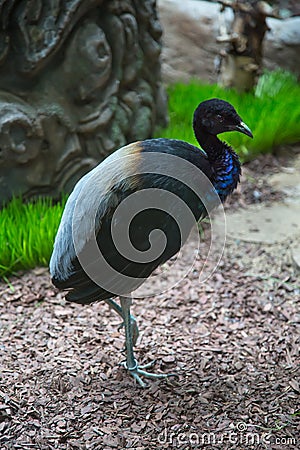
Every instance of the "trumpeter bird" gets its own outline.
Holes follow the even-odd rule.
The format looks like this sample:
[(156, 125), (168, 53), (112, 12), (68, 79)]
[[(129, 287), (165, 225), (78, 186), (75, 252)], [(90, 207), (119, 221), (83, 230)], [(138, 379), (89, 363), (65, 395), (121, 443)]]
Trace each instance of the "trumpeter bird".
[[(141, 386), (146, 386), (142, 377), (161, 378), (174, 374), (155, 374), (144, 371), (145, 367), (139, 366), (134, 356), (133, 347), (138, 336), (138, 327), (130, 311), (132, 293), (158, 267), (178, 252), (188, 237), (192, 224), (184, 207), (185, 204), (195, 221), (202, 220), (215, 205), (214, 196), (224, 202), (226, 198), (237, 186), (241, 172), (238, 156), (228, 144), (221, 141), (216, 135), (224, 132), (237, 131), (253, 137), (251, 131), (237, 113), (232, 105), (220, 99), (210, 99), (199, 104), (193, 115), (193, 130), (201, 148), (179, 140), (162, 138), (145, 140), (130, 144), (114, 152), (79, 181), (67, 201), (56, 237), (50, 264), (50, 271), (53, 284), (58, 288), (67, 291), (66, 296), (67, 301), (85, 304), (103, 300), (122, 317), (125, 328), (126, 361), (124, 365)], [(120, 303), (115, 302), (114, 297), (119, 297)], [(150, 254), (153, 249), (159, 253)], [(164, 200), (163, 192), (168, 194)], [(197, 173), (203, 175), (199, 179)]]

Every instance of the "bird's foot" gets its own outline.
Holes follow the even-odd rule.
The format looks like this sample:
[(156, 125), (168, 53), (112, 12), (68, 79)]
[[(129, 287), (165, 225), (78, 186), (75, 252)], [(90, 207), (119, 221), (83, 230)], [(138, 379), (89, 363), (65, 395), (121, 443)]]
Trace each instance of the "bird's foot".
[(141, 376), (148, 378), (157, 379), (165, 379), (171, 377), (178, 377), (178, 374), (174, 373), (162, 374), (157, 374), (145, 371), (144, 369), (151, 367), (155, 364), (155, 360), (147, 364), (140, 366), (138, 364), (136, 360), (135, 359), (135, 364), (133, 367), (129, 367), (128, 368), (126, 360), (125, 362), (121, 363), (129, 372), (142, 388), (148, 387), (147, 386), (147, 384), (142, 380)]
[[(137, 322), (134, 316), (131, 315), (130, 317), (131, 321), (131, 329), (133, 346), (135, 346), (139, 335), (139, 331), (138, 327)], [(118, 331), (120, 331), (124, 326), (124, 322), (122, 322), (118, 327)]]

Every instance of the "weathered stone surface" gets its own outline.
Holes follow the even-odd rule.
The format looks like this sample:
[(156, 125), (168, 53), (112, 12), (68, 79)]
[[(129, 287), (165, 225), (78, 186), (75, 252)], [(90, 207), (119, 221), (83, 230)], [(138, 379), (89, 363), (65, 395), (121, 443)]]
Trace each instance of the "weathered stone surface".
[(266, 67), (271, 70), (275, 69), (279, 67), (294, 72), (298, 77), (300, 74), (300, 62), (299, 58), (300, 44), (300, 16), (296, 17), (293, 17), (282, 20), (269, 18), (267, 22), (270, 29), (266, 36), (266, 41), (264, 47), (264, 63)]
[(57, 195), (61, 191), (69, 191), (80, 177), (103, 159), (106, 155), (127, 142), (150, 137), (156, 124), (164, 125), (166, 118), (166, 98), (162, 87), (160, 69), (161, 29), (156, 13), (155, 0), (50, 0), (46, 2), (39, 0), (5, 0), (0, 3), (1, 32), (0, 37), (0, 203), (11, 198), (12, 194), (28, 197), (43, 194)]

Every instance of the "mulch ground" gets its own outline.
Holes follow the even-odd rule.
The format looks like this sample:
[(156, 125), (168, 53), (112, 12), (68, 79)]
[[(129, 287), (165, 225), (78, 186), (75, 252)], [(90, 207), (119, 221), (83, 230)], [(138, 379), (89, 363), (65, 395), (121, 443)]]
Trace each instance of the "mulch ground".
[[(176, 372), (178, 377), (160, 381), (149, 381), (147, 389), (141, 389), (119, 364), (124, 359), (122, 330), (118, 330), (119, 318), (105, 304), (99, 303), (84, 307), (67, 303), (51, 285), (47, 271), (39, 269), (10, 278), (10, 284), (0, 283), (0, 370), (0, 450), (13, 449), (181, 449), (203, 448), (212, 449), (300, 449), (300, 388), (299, 384), (300, 304), (300, 286), (290, 255), (291, 242), (270, 246), (233, 241), (227, 241), (223, 258), (216, 272), (204, 283), (198, 283), (198, 275), (204, 261), (199, 259), (187, 277), (166, 293), (134, 302), (133, 312), (139, 322), (140, 334), (136, 349), (136, 356), (140, 364), (156, 359), (155, 372)], [(276, 172), (276, 163), (265, 156), (258, 167), (247, 165), (245, 178), (234, 203), (243, 207), (252, 202), (278, 200), (282, 194), (274, 192), (258, 175), (263, 163)], [(201, 247), (205, 253), (210, 234), (207, 229)], [(215, 264), (213, 255), (207, 269)]]

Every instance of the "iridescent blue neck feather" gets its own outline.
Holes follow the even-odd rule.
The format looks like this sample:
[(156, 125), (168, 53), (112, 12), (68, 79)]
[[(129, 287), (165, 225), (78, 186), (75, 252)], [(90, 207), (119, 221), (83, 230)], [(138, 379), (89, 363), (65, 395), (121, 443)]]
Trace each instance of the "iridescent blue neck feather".
[(241, 169), (238, 157), (232, 149), (229, 146), (223, 154), (220, 160), (216, 160), (213, 166), (215, 173), (215, 178), (213, 182), (215, 188), (222, 202), (224, 202), (227, 196), (236, 188), (238, 183), (240, 179)]
[(224, 202), (227, 196), (236, 188), (239, 181), (240, 180), (241, 168), (238, 156), (229, 145), (223, 142), (213, 135), (202, 135), (200, 139), (200, 144), (205, 151), (210, 162), (213, 173), (213, 179), (211, 180), (222, 202)]

